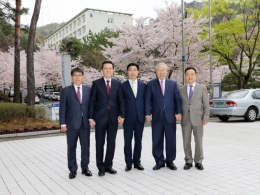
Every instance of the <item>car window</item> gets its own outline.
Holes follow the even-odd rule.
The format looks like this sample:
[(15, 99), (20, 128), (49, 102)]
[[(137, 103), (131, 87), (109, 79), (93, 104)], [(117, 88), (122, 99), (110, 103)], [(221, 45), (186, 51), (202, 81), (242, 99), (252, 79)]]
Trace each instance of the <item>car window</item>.
[(252, 94), (252, 98), (255, 99), (260, 99), (260, 90), (256, 90), (258, 91), (254, 91)]
[(241, 98), (245, 97), (248, 93), (250, 91), (246, 90), (236, 90), (238, 91), (233, 91), (229, 93), (224, 95), (222, 98)]

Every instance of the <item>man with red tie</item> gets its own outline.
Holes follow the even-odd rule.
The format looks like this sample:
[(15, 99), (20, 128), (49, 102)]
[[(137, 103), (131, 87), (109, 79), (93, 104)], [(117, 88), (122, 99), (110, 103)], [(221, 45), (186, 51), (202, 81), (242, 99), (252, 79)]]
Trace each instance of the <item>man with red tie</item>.
[[(91, 127), (95, 126), (96, 152), (96, 162), (98, 170), (99, 170), (98, 175), (100, 176), (104, 176), (106, 171), (111, 174), (115, 174), (118, 172), (112, 168), (116, 142), (116, 138), (118, 126), (123, 124), (125, 111), (124, 104), (124, 99), (121, 84), (120, 82), (112, 78), (114, 70), (114, 65), (112, 61), (103, 61), (101, 70), (103, 74), (103, 77), (94, 81), (92, 86), (91, 93), (89, 115), (89, 123)], [(104, 160), (104, 147), (106, 135), (107, 133), (107, 144), (105, 158)]]
[(76, 157), (76, 152), (77, 142), (79, 138), (81, 148), (81, 162), (82, 174), (85, 174), (87, 176), (92, 176), (92, 174), (88, 167), (89, 161), (90, 132), (90, 127), (88, 119), (88, 113), (90, 97), (91, 89), (87, 85), (82, 85), (84, 77), (84, 73), (83, 70), (77, 67), (71, 71), (71, 77), (73, 85), (68, 86), (62, 89), (60, 100), (59, 117), (62, 131), (66, 131), (67, 141), (68, 170), (70, 170), (69, 177), (70, 179), (74, 179), (76, 176), (78, 167)]
[[(176, 120), (180, 121), (182, 116), (181, 103), (179, 94), (178, 87), (175, 81), (167, 79), (168, 71), (167, 65), (163, 63), (159, 63), (155, 69), (157, 78), (152, 80), (147, 83), (147, 86), (145, 102), (145, 113), (147, 122), (152, 121), (152, 151), (156, 164), (153, 168), (153, 170), (158, 170), (166, 165), (168, 167), (172, 170), (177, 170), (177, 168), (173, 162), (176, 157)], [(163, 153), (164, 150), (164, 136), (165, 140), (166, 158)]]

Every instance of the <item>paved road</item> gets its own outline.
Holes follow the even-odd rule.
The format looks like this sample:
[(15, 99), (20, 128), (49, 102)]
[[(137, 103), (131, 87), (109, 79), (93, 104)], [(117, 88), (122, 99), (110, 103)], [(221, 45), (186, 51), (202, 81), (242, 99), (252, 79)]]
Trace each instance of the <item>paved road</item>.
[[(206, 126), (204, 134), (204, 146), (205, 160), (202, 162), (206, 170), (200, 171), (193, 167), (189, 171), (183, 170), (184, 158), (180, 125), (177, 125), (177, 156), (175, 163), (178, 168), (177, 172), (166, 168), (156, 171), (151, 170), (155, 163), (152, 156), (151, 139), (151, 131), (150, 127), (145, 127), (144, 133), (142, 159), (142, 163), (145, 168), (144, 172), (135, 169), (129, 172), (124, 171), (125, 164), (123, 150), (123, 130), (118, 131), (116, 151), (114, 161), (114, 168), (118, 171), (118, 175), (113, 175), (107, 174), (103, 177), (99, 177), (95, 164), (95, 133), (91, 132), (91, 147), (90, 151), (91, 155), (90, 169), (92, 170), (93, 176), (87, 177), (81, 174), (79, 169), (76, 179), (72, 180), (68, 179), (68, 173), (66, 159), (66, 138), (64, 134), (60, 134), (57, 136), (41, 136), (28, 139), (21, 139), (17, 140), (11, 139), (0, 142), (0, 195), (11, 194), (53, 194), (57, 195), (70, 194), (76, 195), (81, 194), (182, 194), (187, 195), (204, 194), (208, 195), (215, 194), (241, 194), (260, 195), (260, 166), (258, 165), (260, 161), (260, 121), (250, 123), (238, 120), (229, 122), (211, 122)], [(77, 158), (80, 159), (80, 152), (78, 149)]]

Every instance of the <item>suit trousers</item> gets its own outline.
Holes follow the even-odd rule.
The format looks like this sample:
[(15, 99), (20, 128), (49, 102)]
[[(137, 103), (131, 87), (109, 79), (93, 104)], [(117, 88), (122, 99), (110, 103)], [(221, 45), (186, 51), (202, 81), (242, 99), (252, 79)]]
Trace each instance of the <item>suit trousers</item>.
[(68, 170), (69, 168), (70, 172), (75, 171), (77, 171), (78, 167), (76, 157), (76, 152), (78, 137), (80, 142), (81, 148), (81, 166), (82, 170), (88, 170), (89, 160), (90, 153), (89, 155), (90, 141), (90, 129), (88, 128), (84, 128), (83, 123), (82, 124), (80, 128), (81, 129), (69, 129), (66, 131), (67, 143), (67, 148), (68, 166)]
[[(127, 165), (131, 165), (133, 164), (137, 165), (141, 163), (141, 157), (142, 143), (142, 139), (143, 133), (144, 123), (141, 123), (138, 119), (138, 117), (137, 116), (135, 122), (131, 123), (124, 123), (124, 147), (125, 161)], [(134, 150), (132, 154), (132, 139), (134, 135)]]
[[(96, 164), (98, 169), (112, 168), (113, 164), (113, 160), (115, 151), (116, 142), (116, 138), (118, 127), (118, 123), (112, 123), (109, 116), (109, 112), (108, 109), (100, 121), (96, 122), (95, 129), (96, 149)], [(107, 143), (105, 159), (104, 161), (104, 147), (106, 135), (107, 135)]]
[[(171, 162), (175, 160), (176, 156), (176, 123), (169, 123), (166, 118), (164, 112), (163, 116), (163, 120), (162, 122), (158, 122), (156, 123), (152, 122), (152, 150), (153, 156), (156, 162), (156, 164), (163, 165), (168, 162)], [(165, 135), (166, 153), (166, 160), (163, 153), (164, 149), (164, 137)]]
[[(183, 144), (184, 149), (185, 157), (184, 159), (186, 163), (192, 163), (193, 161), (194, 160), (195, 163), (202, 163), (203, 157), (204, 159), (203, 152), (202, 140), (203, 134), (203, 126), (193, 126), (191, 122), (190, 115), (189, 116), (187, 119), (187, 124), (186, 122), (185, 126), (182, 126)], [(191, 141), (191, 136), (193, 130), (194, 139), (195, 143), (195, 153), (194, 158), (193, 160), (192, 154)]]

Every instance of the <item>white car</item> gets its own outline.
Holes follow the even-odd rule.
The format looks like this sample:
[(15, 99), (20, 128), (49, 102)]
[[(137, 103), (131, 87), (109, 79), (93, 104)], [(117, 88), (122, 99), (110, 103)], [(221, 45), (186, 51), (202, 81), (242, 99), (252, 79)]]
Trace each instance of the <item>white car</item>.
[(59, 102), (60, 98), (60, 92), (50, 92), (49, 96), (48, 97), (49, 100), (58, 100)]

